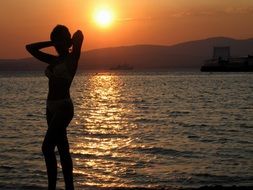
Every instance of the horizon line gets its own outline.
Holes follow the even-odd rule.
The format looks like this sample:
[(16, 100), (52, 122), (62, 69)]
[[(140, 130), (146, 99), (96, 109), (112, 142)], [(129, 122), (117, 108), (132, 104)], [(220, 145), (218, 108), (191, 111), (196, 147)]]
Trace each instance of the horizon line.
[[(128, 47), (141, 46), (153, 46), (170, 47), (180, 45), (182, 44), (194, 42), (207, 40), (212, 39), (218, 39), (218, 38), (222, 39), (222, 38), (226, 39), (242, 41), (245, 40), (249, 40), (253, 39), (253, 37), (247, 38), (237, 38), (226, 36), (212, 36), (214, 37), (198, 38), (200, 39), (190, 40), (182, 41), (177, 43), (167, 44), (151, 44), (147, 43), (139, 44), (138, 43), (134, 44), (122, 45), (114, 46), (110, 46), (98, 48), (93, 48), (81, 51), (81, 53), (87, 52), (100, 50), (104, 49), (108, 49)], [(31, 58), (33, 57), (26, 57), (8, 58), (1, 58), (0, 56), (0, 60), (19, 60)]]

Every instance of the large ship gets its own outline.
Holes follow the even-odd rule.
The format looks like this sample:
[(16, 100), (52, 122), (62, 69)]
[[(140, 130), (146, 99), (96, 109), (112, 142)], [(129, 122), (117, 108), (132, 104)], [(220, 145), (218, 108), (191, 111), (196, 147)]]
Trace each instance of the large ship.
[(245, 57), (231, 57), (230, 54), (230, 47), (214, 47), (213, 54), (213, 58), (205, 61), (201, 69), (202, 72), (253, 72), (253, 56), (249, 55)]

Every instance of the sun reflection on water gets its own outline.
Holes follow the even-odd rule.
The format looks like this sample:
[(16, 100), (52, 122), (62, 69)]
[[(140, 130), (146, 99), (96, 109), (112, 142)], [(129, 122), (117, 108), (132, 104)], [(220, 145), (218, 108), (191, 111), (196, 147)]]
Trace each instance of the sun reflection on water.
[(77, 166), (74, 170), (75, 175), (81, 175), (83, 180), (78, 182), (80, 185), (97, 186), (105, 186), (103, 187), (118, 185), (116, 186), (121, 186), (127, 182), (119, 177), (129, 171), (129, 168), (134, 164), (128, 161), (130, 154), (125, 151), (126, 147), (131, 146), (134, 139), (128, 136), (128, 131), (134, 128), (136, 126), (129, 122), (124, 116), (131, 112), (131, 106), (124, 106), (121, 94), (123, 83), (118, 76), (110, 75), (95, 75), (90, 77), (89, 82), (87, 85), (87, 91), (83, 92), (87, 94), (88, 98), (84, 99), (80, 107), (83, 111), (79, 112), (79, 121), (76, 121), (83, 125), (82, 132), (81, 130), (82, 136), (75, 139), (76, 141), (72, 146), (72, 152)]

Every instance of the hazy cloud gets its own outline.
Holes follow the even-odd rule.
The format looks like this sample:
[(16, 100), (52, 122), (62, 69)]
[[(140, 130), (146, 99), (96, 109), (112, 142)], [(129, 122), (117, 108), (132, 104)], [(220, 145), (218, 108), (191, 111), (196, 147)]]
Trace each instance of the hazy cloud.
[(156, 18), (148, 17), (143, 17), (141, 18), (120, 18), (116, 19), (116, 21), (121, 22), (127, 22), (142, 21), (149, 20), (153, 20)]
[(120, 18), (116, 19), (116, 21), (121, 22), (132, 22), (143, 21), (162, 20), (167, 19), (172, 17), (173, 18), (195, 17), (204, 16), (213, 16), (232, 15), (252, 15), (253, 17), (253, 6), (245, 7), (231, 7), (233, 6), (229, 7), (212, 8), (200, 9), (190, 9), (174, 11), (168, 11), (167, 18), (165, 17), (167, 16), (158, 17), (160, 16), (154, 17), (150, 17), (130, 18), (132, 17), (126, 18)]
[(253, 6), (251, 7), (228, 7), (217, 9), (203, 9), (199, 10), (194, 9), (179, 11), (172, 14), (171, 13), (171, 17), (179, 18), (191, 16), (209, 16), (226, 15), (252, 15), (253, 17)]
[(253, 14), (253, 7), (227, 7), (224, 11), (224, 13), (231, 14), (244, 14), (249, 15)]
[[(181, 18), (193, 16), (195, 17), (202, 16), (212, 16), (231, 15), (252, 15), (253, 17), (253, 6), (249, 7), (230, 7), (211, 9), (192, 9), (179, 11), (172, 13), (168, 14), (168, 17)], [(162, 20), (166, 17), (160, 17), (162, 18), (156, 17), (142, 17), (140, 18), (120, 18), (116, 19), (116, 21), (121, 22), (128, 22), (145, 21), (158, 20)]]

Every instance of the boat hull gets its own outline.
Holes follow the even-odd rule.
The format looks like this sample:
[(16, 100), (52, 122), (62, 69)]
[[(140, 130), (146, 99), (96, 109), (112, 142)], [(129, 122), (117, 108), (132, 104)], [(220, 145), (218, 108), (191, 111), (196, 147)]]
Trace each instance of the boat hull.
[(207, 66), (205, 65), (201, 67), (201, 71), (204, 72), (253, 72), (253, 66), (249, 66), (237, 67), (221, 66)]

